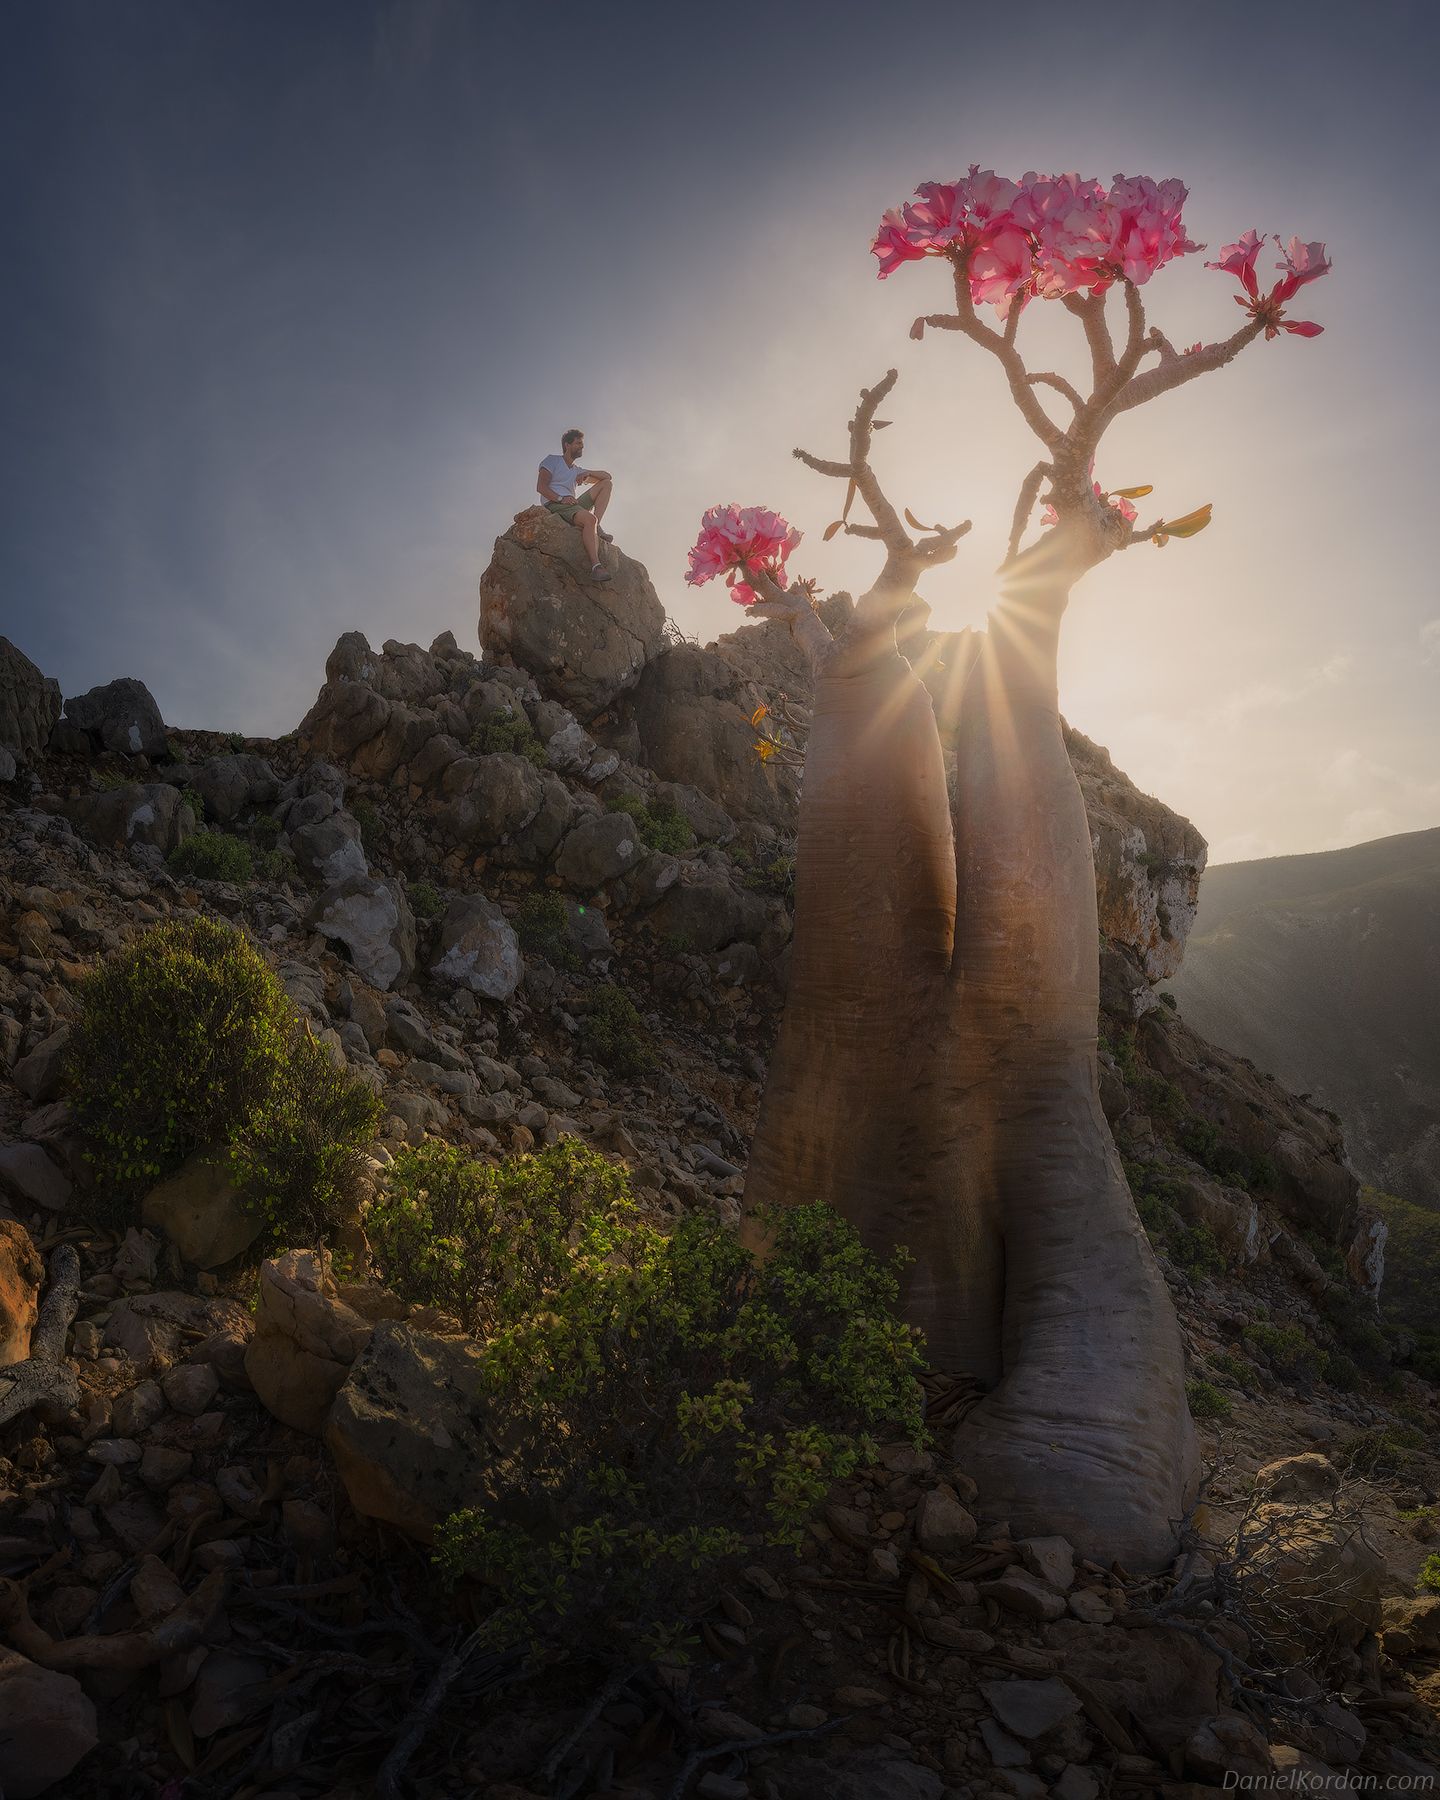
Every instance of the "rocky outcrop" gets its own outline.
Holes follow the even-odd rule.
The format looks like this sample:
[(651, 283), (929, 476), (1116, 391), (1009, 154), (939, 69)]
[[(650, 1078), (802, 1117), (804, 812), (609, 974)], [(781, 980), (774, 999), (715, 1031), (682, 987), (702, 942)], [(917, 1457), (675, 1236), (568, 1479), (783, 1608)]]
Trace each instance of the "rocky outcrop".
[(86, 733), (92, 748), (130, 755), (143, 754), (151, 758), (164, 757), (167, 747), (166, 728), (158, 706), (143, 682), (133, 678), (122, 678), (95, 687), (65, 701), (64, 720), (68, 728)]
[(585, 722), (597, 717), (633, 686), (660, 649), (666, 615), (644, 568), (611, 545), (604, 548), (613, 579), (602, 586), (592, 585), (579, 531), (538, 506), (519, 513), (510, 529), (496, 540), (492, 561), (480, 580), (480, 640), (487, 660), (512, 664), (532, 674), (548, 696), (560, 701)]
[(166, 856), (196, 829), (197, 822), (177, 787), (163, 783), (131, 784), (90, 792), (64, 805), (65, 814), (82, 834), (94, 844), (116, 851), (146, 845)]
[(8, 639), (0, 636), (0, 746), (28, 763), (42, 753), (60, 716), (62, 702), (58, 682), (48, 678)]
[(383, 991), (407, 981), (414, 969), (416, 946), (415, 921), (404, 891), (398, 882), (368, 875), (347, 877), (325, 890), (313, 904), (309, 917), (315, 929), (323, 936), (343, 943), (357, 972), (373, 986)]
[(500, 908), (482, 894), (458, 895), (448, 907), (441, 926), (440, 956), (430, 971), (438, 978), (493, 1000), (507, 1000), (521, 984), (524, 967), (517, 936)]

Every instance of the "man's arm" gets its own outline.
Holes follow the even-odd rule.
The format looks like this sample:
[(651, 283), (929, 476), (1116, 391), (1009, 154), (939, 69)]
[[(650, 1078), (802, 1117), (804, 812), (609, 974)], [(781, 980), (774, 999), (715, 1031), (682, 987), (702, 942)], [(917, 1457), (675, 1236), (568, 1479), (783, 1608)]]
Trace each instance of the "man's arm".
[(589, 483), (614, 479), (606, 470), (584, 470), (577, 472), (577, 481), (581, 483)]
[(548, 503), (558, 503), (560, 498), (551, 485), (549, 472), (542, 464), (538, 470), (537, 491), (543, 500)]

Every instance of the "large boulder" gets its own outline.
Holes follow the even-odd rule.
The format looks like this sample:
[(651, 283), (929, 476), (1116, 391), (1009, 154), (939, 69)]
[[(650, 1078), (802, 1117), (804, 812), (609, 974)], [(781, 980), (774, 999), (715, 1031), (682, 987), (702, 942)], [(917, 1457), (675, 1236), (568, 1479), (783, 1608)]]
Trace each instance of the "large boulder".
[(373, 1325), (340, 1298), (330, 1271), (328, 1252), (291, 1250), (261, 1266), (255, 1333), (245, 1353), (245, 1371), (258, 1397), (273, 1415), (292, 1428), (320, 1437), (336, 1395), (348, 1377), (354, 1361), (369, 1341)]
[(221, 1267), (251, 1245), (265, 1228), (264, 1214), (244, 1205), (222, 1158), (197, 1153), (173, 1175), (149, 1190), (142, 1202), (142, 1222), (164, 1232), (184, 1260), (197, 1268), (211, 1270)]
[(257, 755), (242, 752), (212, 757), (191, 773), (190, 783), (204, 800), (208, 814), (222, 825), (232, 824), (275, 799), (279, 784), (274, 769), (266, 760)]
[(682, 881), (669, 889), (652, 916), (656, 930), (674, 939), (679, 947), (702, 954), (712, 953), (738, 941), (757, 941), (771, 922), (772, 908), (756, 894), (736, 888), (721, 879)]
[(28, 761), (43, 753), (60, 715), (62, 701), (58, 682), (47, 677), (8, 639), (0, 636), (0, 747), (7, 748)]
[(340, 679), (326, 682), (315, 702), (298, 727), (297, 734), (301, 749), (310, 756), (347, 762), (359, 748), (380, 733), (390, 718), (391, 703), (369, 686), (357, 681)]
[(151, 846), (166, 856), (196, 829), (197, 822), (178, 789), (170, 784), (129, 784), (91, 792), (65, 803), (61, 810), (81, 834), (100, 847), (120, 851), (139, 846)]
[(25, 1360), (29, 1354), (31, 1336), (38, 1314), (38, 1297), (44, 1272), (43, 1265), (28, 1231), (16, 1220), (3, 1217), (0, 1221), (0, 1369)]
[(487, 659), (528, 670), (548, 696), (561, 701), (583, 721), (593, 719), (633, 686), (661, 646), (665, 614), (644, 567), (610, 546), (605, 557), (614, 579), (598, 587), (591, 582), (579, 531), (537, 505), (518, 514), (509, 530), (496, 540), (492, 559), (480, 582), (480, 638)]
[(141, 680), (126, 677), (98, 686), (65, 701), (64, 718), (69, 725), (87, 733), (94, 745), (113, 752), (160, 757), (166, 753), (166, 728), (157, 704)]
[[(45, 1668), (12, 1650), (0, 1646), (0, 1791), (10, 1800), (30, 1800), (60, 1783), (99, 1742), (95, 1708), (75, 1677)], [(91, 1791), (99, 1789), (99, 1771), (94, 1771), (96, 1786)]]
[(413, 1537), (429, 1542), (436, 1525), (453, 1511), (484, 1503), (494, 1454), (486, 1430), (486, 1410), (480, 1395), (481, 1346), (466, 1338), (443, 1338), (393, 1320), (378, 1323), (334, 1400), (324, 1435), (355, 1511), (390, 1523)]
[(490, 999), (506, 1000), (517, 990), (524, 975), (524, 965), (516, 933), (499, 907), (481, 893), (458, 896), (449, 903), (441, 928), (440, 956), (430, 971), (439, 980), (457, 985)]
[[(318, 883), (333, 884), (354, 877), (365, 877), (370, 871), (361, 840), (361, 828), (353, 816), (346, 811), (331, 811), (328, 816), (290, 831), (290, 846), (302, 875)], [(315, 796), (331, 804), (328, 796)]]
[(445, 796), (435, 816), (439, 833), (463, 849), (485, 849), (501, 845), (524, 831), (538, 817), (546, 800), (546, 784), (534, 766), (522, 756), (504, 752), (476, 757), (462, 757), (445, 768), (440, 792)]
[(1340, 1476), (1324, 1457), (1310, 1452), (1268, 1464), (1255, 1476), (1258, 1501), (1249, 1526), (1254, 1558), (1252, 1616), (1272, 1652), (1299, 1662), (1321, 1646), (1329, 1655), (1346, 1651), (1382, 1625), (1382, 1596), (1387, 1577), (1383, 1559), (1365, 1540), (1360, 1518), (1338, 1504)]
[(383, 991), (407, 981), (414, 969), (416, 945), (415, 921), (405, 894), (398, 882), (368, 875), (347, 877), (323, 891), (310, 910), (309, 923), (322, 935), (345, 944), (356, 971), (373, 986)]
[(629, 813), (617, 812), (584, 817), (567, 835), (555, 860), (555, 872), (565, 884), (582, 893), (590, 893), (621, 876), (644, 860), (648, 852)]
[(363, 683), (387, 699), (413, 705), (446, 690), (448, 677), (432, 652), (415, 645), (387, 639), (380, 653), (373, 652), (364, 633), (354, 631), (342, 634), (326, 662), (326, 683), (345, 681)]
[[(793, 830), (798, 810), (798, 770), (784, 762), (761, 762), (751, 718), (760, 705), (773, 705), (780, 691), (799, 692), (807, 704), (810, 688), (808, 672), (781, 663), (785, 627), (770, 623), (750, 625), (706, 648), (685, 644), (668, 648), (646, 668), (630, 707), (644, 762), (665, 780), (697, 789), (730, 814)], [(766, 649), (775, 651), (778, 667), (768, 672), (757, 647), (744, 640), (763, 637)]]

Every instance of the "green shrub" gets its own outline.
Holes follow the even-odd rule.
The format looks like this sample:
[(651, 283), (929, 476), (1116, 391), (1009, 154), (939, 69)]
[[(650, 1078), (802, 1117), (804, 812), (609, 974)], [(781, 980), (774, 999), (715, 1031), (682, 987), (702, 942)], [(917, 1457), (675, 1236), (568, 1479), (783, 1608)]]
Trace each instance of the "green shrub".
[(491, 719), (476, 727), (468, 740), (469, 748), (478, 755), (509, 753), (522, 756), (540, 770), (549, 766), (545, 748), (523, 712)]
[(1171, 1248), (1172, 1259), (1194, 1279), (1223, 1274), (1226, 1267), (1225, 1258), (1210, 1226), (1202, 1222), (1195, 1225), (1184, 1225), (1174, 1238)]
[(1202, 1379), (1191, 1379), (1186, 1384), (1187, 1397), (1192, 1415), (1195, 1419), (1216, 1419), (1229, 1417), (1232, 1410), (1232, 1401), (1223, 1391)]
[(1147, 1070), (1134, 1078), (1130, 1085), (1139, 1104), (1148, 1112), (1164, 1117), (1177, 1117), (1183, 1112), (1185, 1104), (1183, 1092), (1174, 1081)]
[(1244, 1326), (1242, 1334), (1248, 1345), (1264, 1353), (1281, 1376), (1297, 1380), (1313, 1380), (1321, 1368), (1322, 1353), (1294, 1323), (1280, 1326), (1264, 1322), (1251, 1322)]
[(234, 753), (245, 752), (247, 741), (244, 736), (237, 732), (230, 732), (225, 739), (228, 750)]
[(1322, 1372), (1325, 1380), (1332, 1386), (1343, 1391), (1352, 1391), (1359, 1386), (1361, 1371), (1352, 1359), (1340, 1352), (1329, 1351), (1322, 1357)]
[(360, 828), (362, 847), (369, 857), (378, 854), (382, 848), (383, 824), (379, 812), (371, 802), (363, 798), (356, 798), (350, 801), (348, 809)]
[(262, 851), (272, 850), (276, 847), (283, 828), (278, 818), (271, 814), (257, 814), (251, 820), (246, 829), (253, 840)]
[(216, 880), (239, 884), (251, 881), (254, 875), (254, 863), (249, 846), (235, 836), (216, 830), (200, 829), (180, 843), (167, 857), (167, 868), (174, 874), (183, 878)]
[(182, 806), (189, 807), (197, 827), (203, 826), (207, 814), (202, 795), (192, 786), (187, 785), (180, 790), (180, 801)]
[(1415, 1468), (1417, 1453), (1425, 1447), (1426, 1439), (1424, 1431), (1414, 1425), (1394, 1423), (1367, 1429), (1345, 1444), (1332, 1458), (1336, 1467), (1349, 1477), (1373, 1480), (1403, 1478)]
[(580, 958), (570, 938), (568, 910), (564, 898), (553, 890), (537, 889), (525, 897), (516, 912), (514, 924), (518, 940), (525, 951), (541, 956), (557, 967), (571, 969), (579, 967)]
[(896, 1267), (875, 1262), (839, 1215), (819, 1204), (772, 1214), (773, 1249), (761, 1265), (714, 1216), (689, 1215), (667, 1236), (620, 1198), (576, 1215), (561, 1275), (537, 1306), (498, 1330), (487, 1345), (481, 1380), (491, 1433), (515, 1452), (496, 1464), (489, 1504), (452, 1515), (436, 1533), (436, 1561), (448, 1580), (481, 1575), (499, 1596), (486, 1625), (491, 1641), (630, 1661), (684, 1644), (688, 1620), (759, 1540), (794, 1546), (829, 1487), (875, 1454), (868, 1433), (889, 1426), (918, 1441), (923, 1429), (917, 1336), (894, 1317)]
[(626, 813), (631, 817), (642, 840), (648, 847), (658, 852), (681, 856), (692, 847), (695, 841), (693, 831), (683, 812), (671, 801), (658, 801), (649, 806), (637, 795), (623, 794), (611, 798), (607, 803), (607, 811)]
[(357, 1176), (360, 1153), (378, 1125), (380, 1105), (364, 1086), (337, 1070), (247, 936), (220, 921), (195, 918), (158, 925), (101, 964), (81, 986), (81, 1012), (72, 1034), (67, 1073), (77, 1121), (86, 1134), (100, 1192), (118, 1219), (146, 1191), (197, 1150), (223, 1151), (246, 1201), (264, 1211), (276, 1238), (298, 1231), (312, 1232), (343, 1213)]
[(1416, 1588), (1418, 1593), (1440, 1593), (1440, 1553), (1431, 1553), (1424, 1561), (1417, 1577)]
[(459, 1148), (433, 1140), (397, 1155), (366, 1215), (366, 1234), (384, 1279), (402, 1298), (443, 1309), (474, 1335), (483, 1336), (537, 1307), (567, 1271), (570, 1237), (581, 1221), (615, 1216), (628, 1202), (627, 1173), (574, 1138), (565, 1138), (539, 1152), (492, 1165), (481, 1164)]
[(743, 884), (747, 889), (789, 901), (793, 900), (794, 890), (795, 858), (781, 851), (763, 860), (755, 863), (743, 877)]
[(1223, 1139), (1217, 1126), (1209, 1120), (1193, 1114), (1184, 1120), (1176, 1133), (1176, 1140), (1186, 1152), (1210, 1172), (1226, 1183), (1245, 1185), (1252, 1169), (1249, 1160), (1233, 1145)]
[(407, 884), (407, 895), (411, 909), (416, 918), (423, 921), (432, 921), (442, 916), (446, 909), (446, 903), (442, 895), (430, 881), (420, 880)]
[(623, 989), (613, 984), (604, 984), (597, 990), (581, 1023), (580, 1042), (585, 1052), (618, 1075), (638, 1076), (653, 1068), (657, 1060), (652, 1038), (633, 1002)]
[(1221, 1351), (1213, 1354), (1210, 1358), (1211, 1367), (1219, 1374), (1248, 1389), (1253, 1386), (1255, 1378), (1254, 1366), (1240, 1356), (1230, 1351)]

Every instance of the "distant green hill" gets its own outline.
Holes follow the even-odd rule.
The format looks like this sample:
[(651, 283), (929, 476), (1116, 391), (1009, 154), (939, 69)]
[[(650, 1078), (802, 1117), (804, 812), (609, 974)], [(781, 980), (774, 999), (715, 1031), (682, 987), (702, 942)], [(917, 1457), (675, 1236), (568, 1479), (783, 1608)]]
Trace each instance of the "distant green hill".
[(1205, 1036), (1253, 1061), (1295, 1091), (1307, 1093), (1340, 1115), (1353, 1165), (1369, 1183), (1421, 1206), (1440, 1209), (1440, 833), (1440, 827), (1328, 852), (1211, 867), (1201, 880), (1198, 915), (1172, 988), (1188, 1021)]

